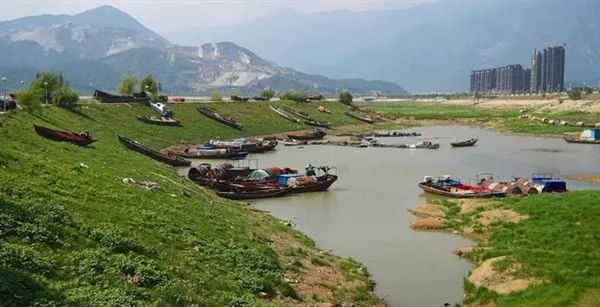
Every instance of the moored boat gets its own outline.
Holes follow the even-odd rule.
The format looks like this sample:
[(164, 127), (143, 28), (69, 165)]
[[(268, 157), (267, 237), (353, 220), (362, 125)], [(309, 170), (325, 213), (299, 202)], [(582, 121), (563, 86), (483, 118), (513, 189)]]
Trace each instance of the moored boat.
[(600, 139), (581, 139), (566, 137), (562, 138), (568, 143), (587, 144), (600, 144)]
[(173, 126), (179, 126), (180, 124), (181, 123), (177, 120), (171, 117), (171, 118), (160, 117), (148, 116), (137, 116), (138, 120), (142, 121), (142, 122), (154, 124), (158, 125)]
[(328, 128), (331, 126), (331, 122), (325, 122), (313, 120), (304, 120), (304, 123), (308, 125), (323, 128)]
[(138, 102), (147, 103), (150, 101), (150, 97), (145, 96), (143, 97), (137, 97), (133, 95), (117, 95), (97, 90), (95, 90), (93, 94), (93, 99), (94, 99), (102, 103), (127, 103)]
[(449, 144), (453, 147), (465, 147), (474, 146), (478, 141), (479, 140), (475, 138), (464, 141), (458, 142), (453, 142)]
[(290, 188), (276, 188), (272, 189), (262, 189), (251, 191), (216, 191), (216, 194), (221, 197), (233, 200), (252, 199), (259, 199), (266, 198), (279, 197), (283, 196), (291, 190)]
[(169, 118), (173, 117), (173, 112), (169, 110), (168, 109), (165, 104), (158, 102), (160, 103), (154, 103), (150, 102), (150, 105), (153, 110), (162, 117)]
[(56, 141), (72, 143), (84, 147), (95, 142), (99, 140), (92, 137), (86, 132), (79, 133), (75, 133), (67, 131), (61, 131), (48, 128), (36, 125), (33, 125), (35, 130), (37, 134), (45, 138)]
[(239, 130), (243, 130), (243, 128), (242, 124), (236, 121), (236, 120), (229, 116), (224, 116), (211, 109), (205, 107), (199, 106), (197, 106), (197, 110), (202, 114), (210, 118), (220, 122), (229, 126), (235, 128)]
[(562, 138), (568, 143), (589, 144), (600, 144), (600, 128), (591, 128), (593, 129), (585, 130), (581, 133), (579, 138), (567, 137)]
[(375, 122), (375, 120), (368, 116), (364, 115), (356, 115), (350, 112), (345, 112), (345, 115), (362, 121), (370, 124), (374, 124)]
[(428, 149), (439, 149), (440, 145), (439, 143), (433, 143), (429, 141), (422, 141), (415, 144), (409, 145), (408, 148)]
[(324, 174), (318, 176), (315, 172), (313, 175), (305, 174), (280, 174), (277, 178), (277, 183), (281, 185), (290, 187), (290, 193), (300, 193), (324, 191), (328, 190), (330, 186), (338, 180), (338, 175), (328, 173), (331, 169), (337, 171), (337, 167), (320, 166), (320, 167), (313, 168)]
[(502, 197), (506, 196), (507, 192), (500, 192), (477, 186), (470, 185), (462, 183), (458, 178), (454, 178), (447, 176), (440, 177), (437, 181), (434, 181), (432, 177), (426, 176), (423, 182), (418, 183), (418, 185), (424, 192), (453, 198), (481, 198)]
[(229, 149), (222, 149), (188, 148), (180, 155), (187, 158), (198, 159), (243, 159), (249, 154), (248, 152), (236, 151)]
[(138, 142), (123, 136), (118, 136), (119, 141), (127, 148), (129, 149), (145, 155), (153, 159), (164, 163), (173, 166), (187, 166), (191, 165), (191, 161), (186, 160), (176, 155), (172, 156), (163, 154), (146, 147)]
[(324, 131), (319, 129), (315, 129), (315, 130), (310, 132), (306, 132), (303, 134), (299, 135), (295, 135), (289, 134), (287, 135), (289, 139), (302, 140), (316, 140), (321, 139), (325, 137), (327, 133)]
[(286, 141), (282, 141), (282, 144), (285, 146), (294, 146), (307, 145), (307, 142), (305, 141), (300, 141), (292, 139), (293, 140)]
[(308, 113), (301, 111), (294, 110), (290, 108), (286, 107), (282, 107), (281, 109), (287, 112), (297, 116), (305, 120), (310, 120), (310, 121), (314, 120)]
[(289, 121), (296, 123), (299, 123), (300, 121), (300, 120), (290, 115), (290, 114), (283, 110), (272, 105), (269, 105), (270, 108), (278, 114)]

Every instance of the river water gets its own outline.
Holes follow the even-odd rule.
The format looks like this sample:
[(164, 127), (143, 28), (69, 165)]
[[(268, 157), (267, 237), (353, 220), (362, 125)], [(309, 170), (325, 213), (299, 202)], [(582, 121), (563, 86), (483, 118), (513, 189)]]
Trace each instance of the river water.
[[(600, 161), (600, 145), (569, 144), (560, 139), (539, 138), (499, 134), (476, 128), (455, 126), (415, 127), (408, 131), (422, 132), (422, 137), (408, 138), (379, 138), (383, 143), (414, 143), (427, 139), (442, 145), (439, 150), (383, 148), (355, 148), (326, 145), (307, 146), (303, 148), (280, 146), (275, 152), (257, 155), (260, 167), (287, 166), (303, 171), (305, 164), (337, 166), (339, 178), (329, 191), (256, 201), (255, 206), (285, 220), (293, 220), (297, 229), (310, 237), (323, 249), (344, 257), (352, 257), (366, 266), (376, 282), (376, 292), (384, 297), (394, 307), (442, 306), (447, 302), (453, 304), (462, 302), (462, 279), (472, 267), (469, 263), (453, 255), (452, 249), (473, 243), (454, 234), (412, 231), (407, 225), (415, 218), (405, 209), (424, 203), (427, 197), (416, 185), (427, 175), (435, 176), (447, 174), (460, 177), (463, 181), (474, 180), (477, 173), (492, 172), (499, 179), (509, 179), (511, 175), (530, 176), (532, 172), (549, 172), (558, 174), (596, 172)], [(479, 142), (474, 147), (451, 148), (449, 142), (477, 138)], [(600, 186), (568, 180), (568, 189), (596, 189)], [(226, 161), (212, 160), (206, 162), (218, 164)], [(184, 176), (188, 171), (181, 168), (180, 173)]]

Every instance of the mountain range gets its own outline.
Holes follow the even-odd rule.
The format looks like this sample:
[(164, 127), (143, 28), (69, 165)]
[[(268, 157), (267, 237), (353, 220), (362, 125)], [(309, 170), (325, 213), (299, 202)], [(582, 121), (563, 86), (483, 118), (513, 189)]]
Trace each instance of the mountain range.
[(62, 73), (78, 91), (89, 94), (93, 89), (114, 91), (123, 75), (130, 74), (139, 77), (150, 73), (161, 83), (165, 92), (176, 94), (200, 94), (237, 88), (242, 89), (242, 93), (254, 93), (268, 85), (277, 90), (302, 90), (311, 93), (334, 93), (345, 90), (357, 93), (368, 93), (374, 91), (385, 93), (407, 93), (399, 84), (382, 81), (368, 81), (359, 78), (349, 79), (331, 79), (319, 75), (302, 73), (290, 68), (280, 67), (274, 62), (263, 59), (251, 51), (232, 42), (202, 43), (196, 44), (192, 47), (176, 45), (141, 24), (129, 15), (111, 6), (102, 6), (76, 15), (45, 15), (25, 17), (0, 23), (0, 48), (2, 52), (0, 59), (0, 73), (8, 77), (7, 87), (12, 90), (19, 86), (18, 80), (29, 80), (37, 70), (51, 68)]
[(534, 48), (541, 49), (566, 42), (566, 79), (573, 81), (600, 80), (600, 70), (600, 5), (599, 1), (447, 1), (442, 0), (395, 11), (339, 11), (305, 14), (287, 10), (276, 11), (261, 18), (231, 26), (187, 29), (163, 34), (173, 42), (189, 44), (225, 40), (243, 45), (271, 60), (303, 71), (333, 77), (359, 77), (388, 80), (400, 84), (411, 92), (468, 91), (470, 70), (514, 64), (530, 67), (530, 57)]

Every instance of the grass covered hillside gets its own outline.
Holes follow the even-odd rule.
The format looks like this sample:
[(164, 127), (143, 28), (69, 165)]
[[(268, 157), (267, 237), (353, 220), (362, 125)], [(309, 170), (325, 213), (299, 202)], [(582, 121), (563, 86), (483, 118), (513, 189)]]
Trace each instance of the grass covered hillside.
[[(272, 133), (298, 128), (278, 116), (262, 103), (230, 103), (217, 105), (217, 110), (232, 116), (244, 124), (248, 131), (242, 133), (204, 117), (190, 104), (172, 105), (175, 114), (184, 127), (159, 127), (139, 122), (134, 115), (153, 114), (149, 108), (141, 106), (84, 104), (76, 113), (55, 107), (44, 108), (40, 117), (21, 111), (0, 119), (0, 306), (258, 306), (317, 305), (324, 302), (376, 306), (382, 303), (370, 292), (372, 285), (358, 263), (320, 252), (308, 238), (284, 225), (269, 215), (251, 210), (249, 206), (223, 200), (189, 182), (167, 167), (137, 153), (127, 150), (118, 142), (117, 135), (123, 134), (157, 149), (174, 143), (205, 140), (217, 135), (223, 137)], [(34, 133), (33, 124), (73, 131), (87, 130), (100, 140), (87, 148), (47, 140)], [(311, 109), (310, 113), (320, 119), (330, 118), (336, 125), (359, 123), (353, 119), (344, 116), (341, 106), (325, 104), (334, 114), (318, 114), (315, 103), (297, 109)], [(123, 183), (124, 178), (157, 182), (162, 189), (148, 190)]]

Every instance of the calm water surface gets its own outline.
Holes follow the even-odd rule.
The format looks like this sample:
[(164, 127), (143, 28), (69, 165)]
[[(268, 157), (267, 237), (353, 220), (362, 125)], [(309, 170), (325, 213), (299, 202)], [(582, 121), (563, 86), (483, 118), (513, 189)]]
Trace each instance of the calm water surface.
[[(473, 243), (461, 237), (451, 234), (412, 231), (407, 225), (415, 218), (405, 209), (426, 202), (426, 197), (416, 185), (426, 175), (434, 176), (448, 174), (460, 177), (463, 181), (474, 180), (477, 173), (491, 172), (501, 179), (509, 179), (511, 175), (530, 176), (532, 172), (550, 172), (560, 174), (598, 171), (600, 159), (600, 145), (568, 144), (562, 140), (504, 135), (477, 128), (446, 126), (413, 128), (409, 130), (422, 133), (422, 137), (408, 138), (380, 138), (383, 143), (413, 143), (427, 139), (442, 145), (439, 150), (382, 148), (352, 148), (327, 145), (309, 146), (302, 148), (281, 146), (273, 153), (257, 155), (260, 167), (277, 166), (289, 166), (303, 171), (305, 164), (338, 166), (339, 179), (328, 192), (314, 193), (256, 201), (256, 207), (269, 211), (278, 218), (295, 221), (297, 229), (308, 235), (322, 248), (341, 256), (354, 258), (366, 266), (377, 283), (376, 291), (395, 307), (443, 306), (445, 302), (453, 304), (462, 301), (462, 280), (472, 266), (451, 253), (454, 248)], [(448, 142), (469, 139), (478, 138), (479, 142), (472, 148), (451, 148)], [(593, 188), (597, 190), (597, 185), (574, 181), (568, 181), (569, 189)], [(180, 174), (185, 175), (188, 169), (181, 169)], [(214, 164), (226, 162), (212, 160)]]

